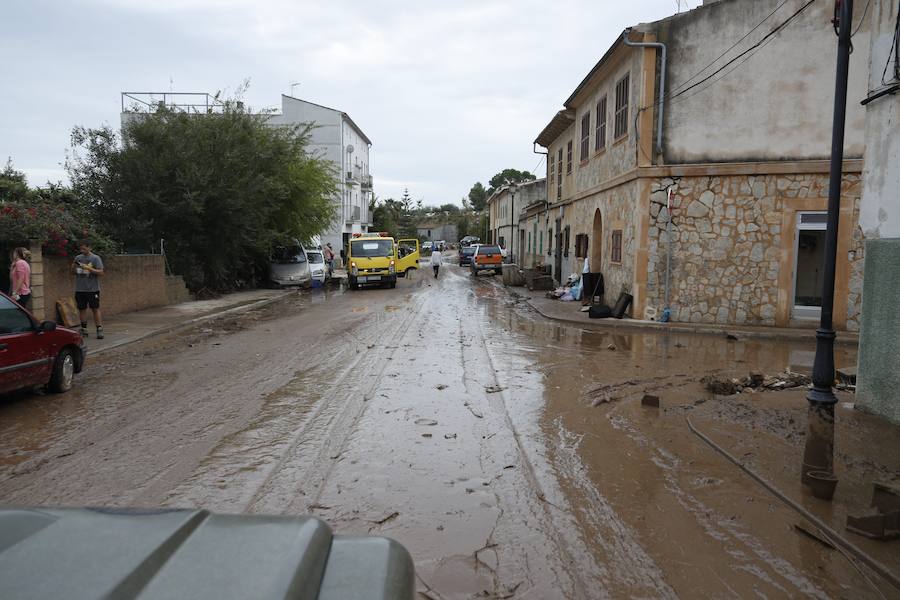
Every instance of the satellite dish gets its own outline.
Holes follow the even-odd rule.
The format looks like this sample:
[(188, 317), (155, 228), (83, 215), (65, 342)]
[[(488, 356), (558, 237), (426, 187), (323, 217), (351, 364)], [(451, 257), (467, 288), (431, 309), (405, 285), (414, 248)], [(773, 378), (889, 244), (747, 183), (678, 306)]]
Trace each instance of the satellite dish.
[(353, 145), (352, 144), (348, 144), (346, 148), (347, 152), (352, 154), (354, 151), (355, 150)]

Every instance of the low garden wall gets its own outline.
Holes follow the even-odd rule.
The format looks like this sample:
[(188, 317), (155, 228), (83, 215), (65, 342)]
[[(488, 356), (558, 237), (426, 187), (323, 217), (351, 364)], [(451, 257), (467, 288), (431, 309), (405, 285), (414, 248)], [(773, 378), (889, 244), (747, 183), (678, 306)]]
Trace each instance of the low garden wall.
[[(105, 275), (101, 279), (101, 306), (104, 317), (147, 308), (166, 305), (169, 301), (167, 291), (168, 286), (163, 255), (114, 255), (103, 257)], [(41, 270), (44, 314), (37, 317), (51, 319), (55, 317), (55, 307), (57, 300), (74, 296), (75, 276), (71, 271), (72, 258), (58, 257), (43, 257), (41, 267), (35, 269), (33, 256), (33, 269)], [(36, 301), (35, 312), (39, 308)]]

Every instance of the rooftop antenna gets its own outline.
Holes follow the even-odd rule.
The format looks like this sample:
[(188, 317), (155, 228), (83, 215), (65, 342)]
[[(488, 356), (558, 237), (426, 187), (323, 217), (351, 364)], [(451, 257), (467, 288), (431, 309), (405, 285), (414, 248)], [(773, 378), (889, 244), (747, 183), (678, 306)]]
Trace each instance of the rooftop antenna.
[(290, 84), (290, 94), (293, 98), (294, 96), (294, 89), (295, 87), (300, 85), (300, 82), (294, 82)]

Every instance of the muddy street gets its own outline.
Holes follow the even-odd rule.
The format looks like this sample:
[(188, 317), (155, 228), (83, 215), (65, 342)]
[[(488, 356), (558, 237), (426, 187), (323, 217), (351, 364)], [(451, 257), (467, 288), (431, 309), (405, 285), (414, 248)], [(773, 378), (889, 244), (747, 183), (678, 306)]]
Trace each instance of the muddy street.
[[(466, 269), (447, 264), (436, 281), (424, 270), (392, 289), (306, 291), (268, 308), (135, 344), (90, 360), (74, 390), (65, 395), (19, 394), (0, 401), (0, 502), (7, 505), (201, 507), (216, 511), (317, 515), (340, 533), (380, 534), (400, 540), (414, 556), (422, 598), (601, 598), (750, 597), (879, 598), (879, 592), (845, 555), (794, 529), (799, 516), (690, 433), (685, 417), (801, 499), (796, 476), (805, 428), (805, 402), (799, 390), (723, 398), (708, 393), (700, 379), (710, 373), (744, 376), (750, 371), (772, 373), (808, 367), (813, 357), (810, 342), (732, 340), (712, 336), (609, 332), (555, 323), (538, 316), (490, 275), (473, 279)], [(874, 478), (896, 481), (900, 459), (848, 453), (881, 425), (845, 407), (839, 410), (838, 468), (846, 471), (847, 488), (860, 492)], [(883, 544), (859, 538), (852, 540), (893, 569), (900, 570), (900, 555)], [(840, 519), (825, 502), (802, 496), (805, 507), (826, 519)], [(640, 406), (645, 392), (661, 397), (660, 410)], [(849, 347), (838, 346), (838, 367), (856, 359)]]

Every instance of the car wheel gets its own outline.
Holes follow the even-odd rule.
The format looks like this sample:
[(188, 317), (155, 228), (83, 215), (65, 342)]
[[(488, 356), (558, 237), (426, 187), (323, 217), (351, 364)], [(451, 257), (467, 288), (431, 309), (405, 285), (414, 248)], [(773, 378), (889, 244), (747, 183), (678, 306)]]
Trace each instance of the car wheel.
[(47, 388), (52, 392), (57, 393), (62, 393), (68, 391), (72, 387), (74, 378), (75, 366), (75, 359), (73, 351), (69, 349), (64, 349), (58, 355), (54, 363), (52, 375)]

